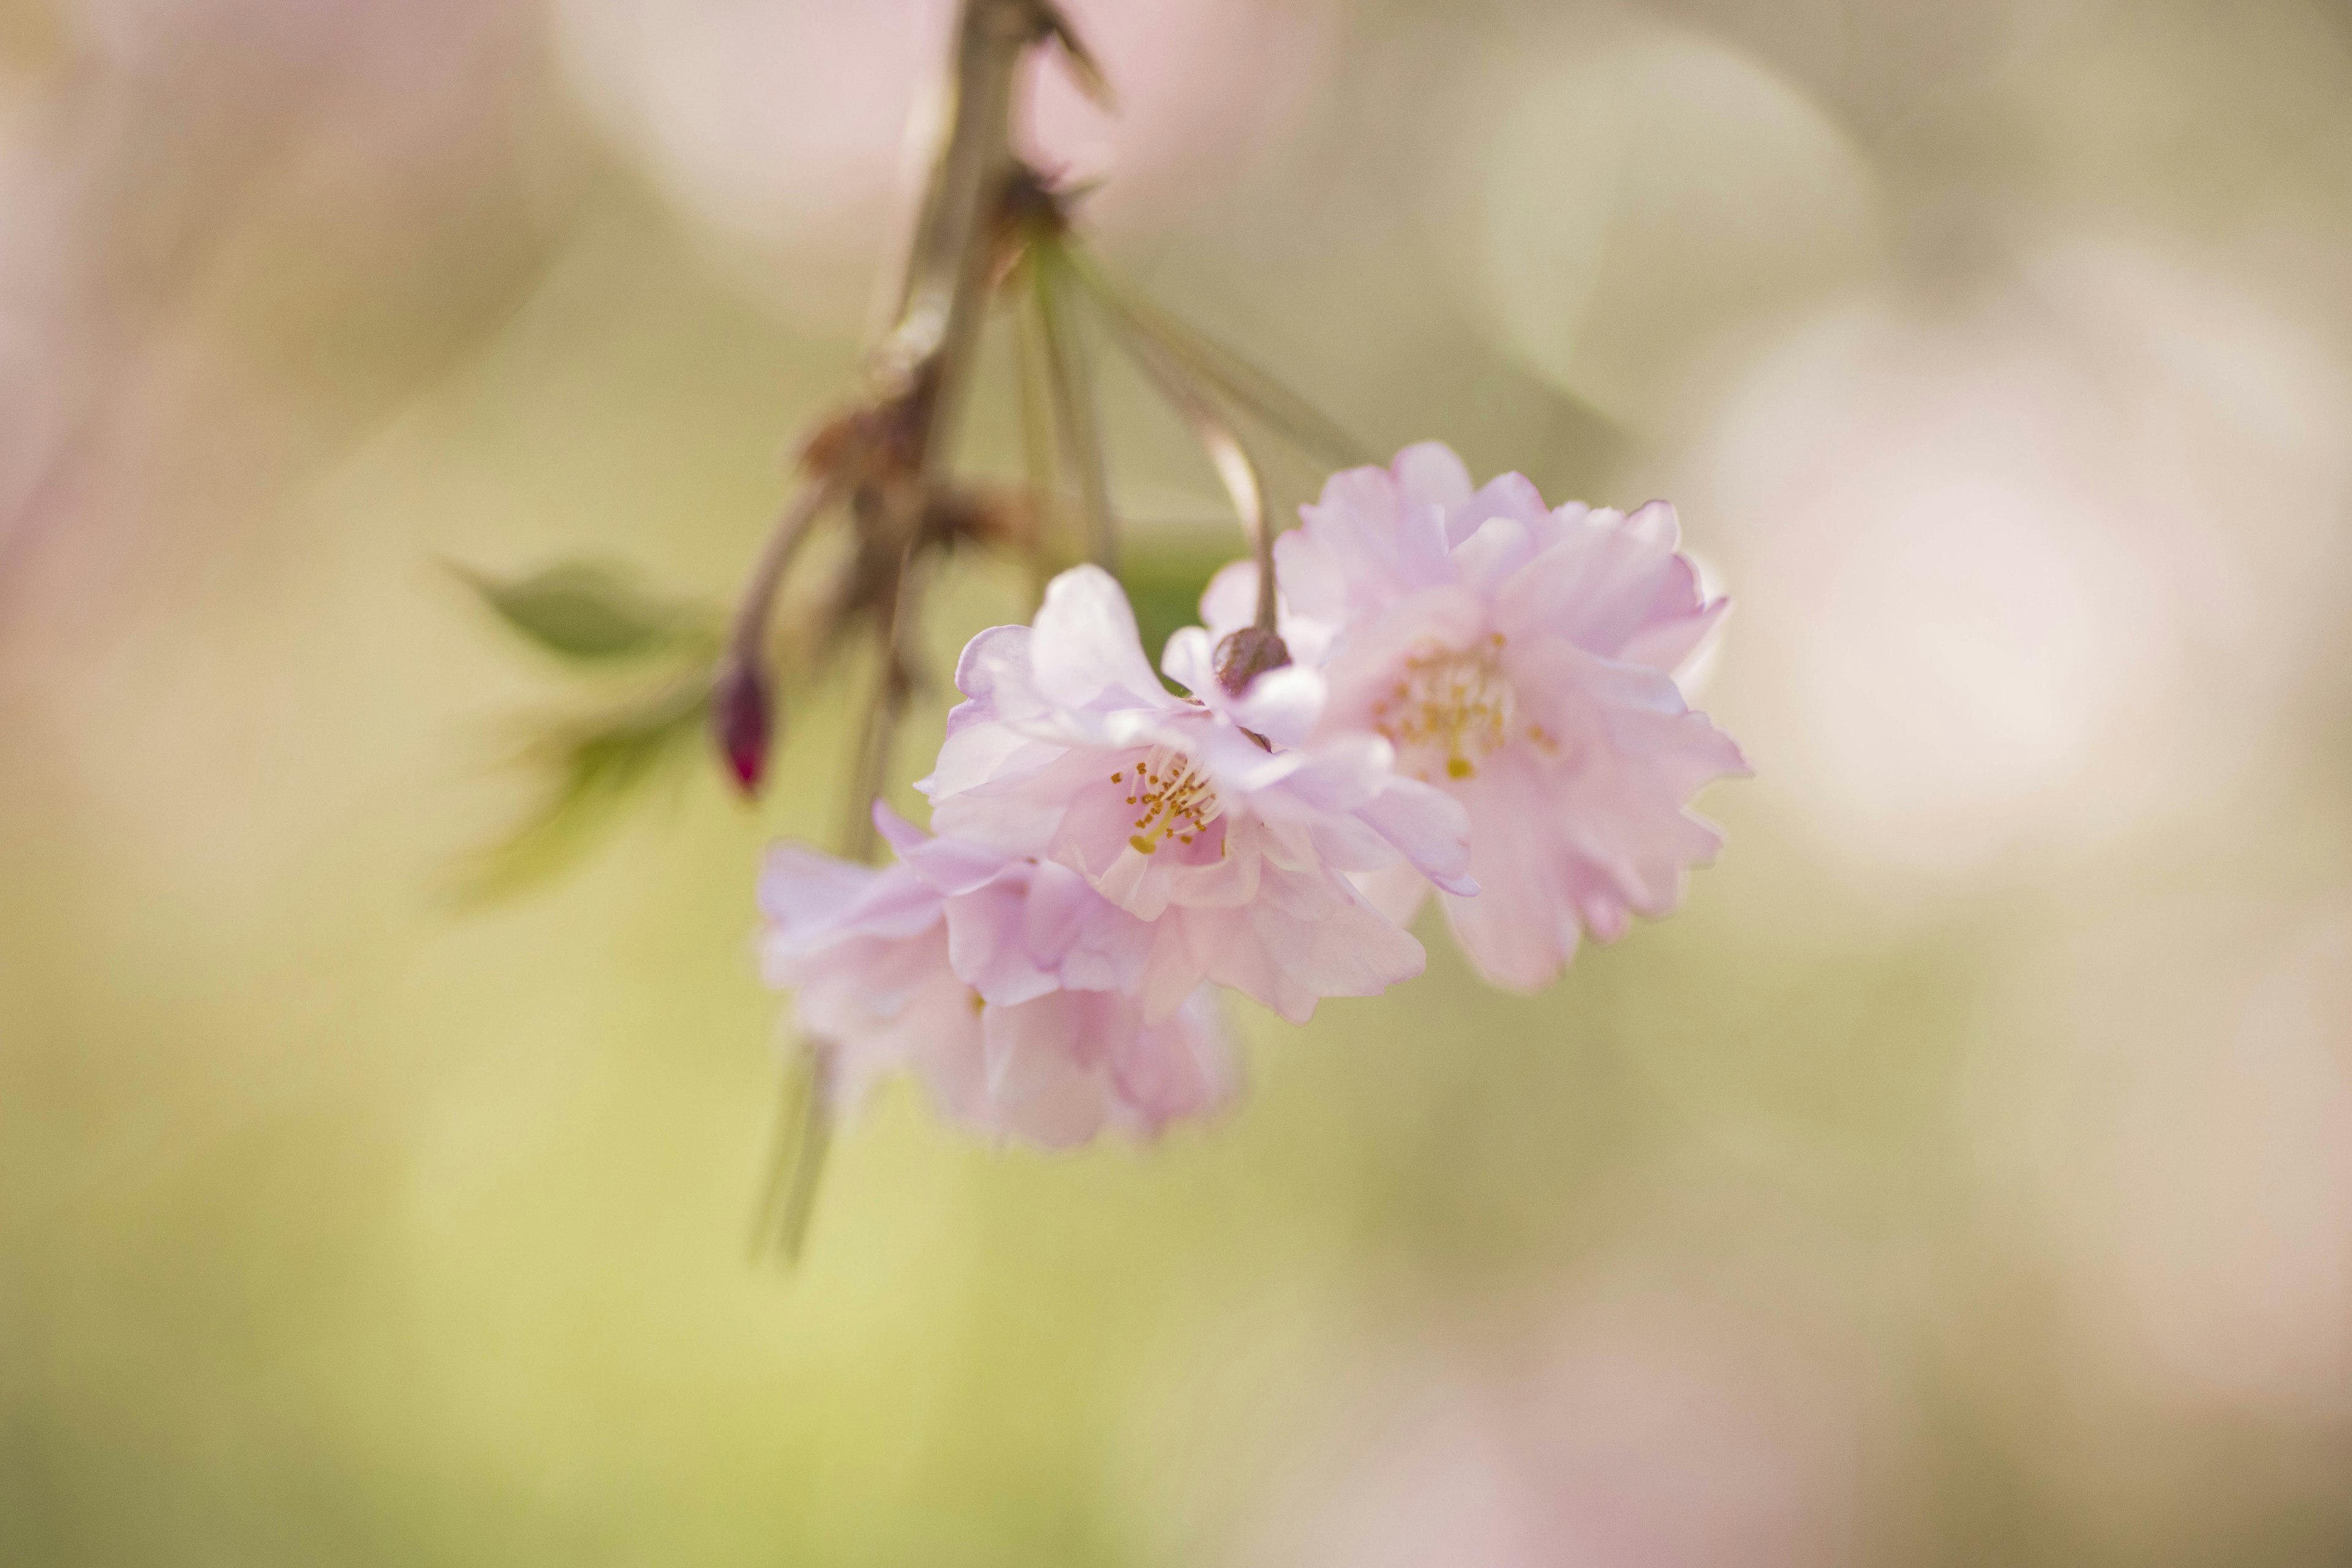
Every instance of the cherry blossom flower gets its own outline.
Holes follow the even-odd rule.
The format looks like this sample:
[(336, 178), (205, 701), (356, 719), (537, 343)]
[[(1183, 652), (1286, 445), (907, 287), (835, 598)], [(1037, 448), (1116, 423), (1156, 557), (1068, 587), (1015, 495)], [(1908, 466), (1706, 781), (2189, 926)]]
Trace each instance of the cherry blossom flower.
[(1131, 985), (1140, 976), (1150, 929), (1095, 894), (1074, 871), (925, 836), (877, 805), (877, 824), (901, 854), (901, 864), (885, 868), (853, 864), (789, 843), (772, 849), (761, 885), (763, 967), (770, 984), (793, 989), (800, 1029), (833, 1047), (836, 1109), (856, 1105), (877, 1079), (900, 1069), (919, 1076), (950, 1116), (987, 1130), (1057, 1148), (1084, 1142), (1106, 1129), (1149, 1136), (1175, 1121), (1209, 1112), (1232, 1096), (1237, 1078), (1213, 1002), (1205, 992), (1190, 996), (1167, 1017), (1147, 1026)]
[(1420, 944), (1380, 913), (1343, 874), (1402, 864), (1467, 895), (1465, 814), (1443, 791), (1396, 773), (1391, 744), (1370, 733), (1344, 733), (1307, 745), (1328, 694), (1321, 673), (1295, 666), (1264, 674), (1238, 697), (1224, 692), (1210, 671), (1211, 640), (1197, 629), (1171, 639), (1166, 669), (1198, 696), (1171, 694), (1147, 663), (1126, 595), (1100, 568), (1082, 565), (1055, 579), (1033, 626), (985, 630), (966, 647), (955, 680), (968, 700), (953, 710), (934, 773), (916, 785), (934, 802), (933, 827), (943, 836), (1069, 868), (1152, 932), (1140, 990), (1147, 1023), (1164, 1020), (1205, 979), (1234, 986), (1295, 1021), (1305, 1021), (1319, 997), (1373, 994), (1422, 971)]
[[(1581, 932), (1613, 941), (1635, 914), (1664, 915), (1679, 904), (1688, 867), (1712, 859), (1720, 835), (1684, 808), (1706, 783), (1749, 772), (1736, 744), (1687, 704), (1674, 678), (1721, 618), (1728, 601), (1704, 597), (1671, 506), (1656, 501), (1630, 515), (1573, 504), (1549, 510), (1532, 483), (1514, 473), (1475, 489), (1457, 455), (1433, 442), (1405, 449), (1390, 467), (1338, 473), (1276, 549), (1286, 638), (1297, 658), (1318, 665), (1328, 689), (1309, 742), (1373, 735), (1393, 746), (1400, 770), (1454, 795), (1469, 811), (1470, 872), (1482, 889), (1478, 898), (1446, 897), (1447, 919), (1475, 966), (1496, 984), (1530, 990), (1553, 979), (1571, 957)], [(1248, 623), (1256, 567), (1243, 562), (1222, 572), (1202, 604), (1209, 637)], [(1397, 920), (1409, 920), (1427, 888), (1393, 871), (1366, 880), (1367, 890)]]

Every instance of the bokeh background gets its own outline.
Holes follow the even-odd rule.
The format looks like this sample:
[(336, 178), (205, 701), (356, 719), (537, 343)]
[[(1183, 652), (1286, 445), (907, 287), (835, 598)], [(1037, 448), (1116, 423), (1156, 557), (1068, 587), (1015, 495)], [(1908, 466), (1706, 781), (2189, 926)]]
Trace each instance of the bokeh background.
[[(800, 1269), (746, 1260), (777, 1086), (776, 1012), (751, 965), (751, 878), (761, 843), (832, 823), (845, 689), (803, 696), (771, 800), (745, 810), (708, 767), (678, 772), (563, 879), (487, 907), (452, 902), (446, 872), (527, 806), (514, 726), (591, 694), (495, 628), (440, 563), (506, 571), (591, 555), (715, 605), (739, 582), (783, 484), (782, 454), (852, 376), (906, 169), (900, 129), (942, 51), (940, 0), (8, 0), (0, 5), (0, 1560), (14, 1563), (1532, 1565), (2330, 1564), (2352, 1552), (2352, 652), (2339, 609), (2352, 570), (2352, 6), (2315, 0), (1074, 0), (1125, 100), (1116, 121), (1043, 83), (1036, 136), (1100, 190), (1089, 216), (1124, 275), (1281, 372), (1378, 448), (1435, 436), (1562, 499), (1678, 500), (1691, 546), (1739, 599), (1704, 698), (1759, 769), (1702, 803), (1730, 839), (1687, 903), (1525, 1000), (1482, 989), (1432, 924), (1427, 977), (1297, 1029), (1240, 1006), (1253, 1087), (1229, 1117), (1153, 1147), (1055, 1157), (982, 1147), (894, 1092), (842, 1139)], [(1181, 579), (1218, 511), (1209, 473), (1139, 385), (1104, 392), (1138, 568)], [(978, 562), (942, 591), (937, 647), (1021, 610), (1019, 572)], [(1010, 384), (994, 370), (968, 431), (975, 466), (1016, 461)], [(1286, 507), (1318, 477), (1293, 457), (1272, 469)]]

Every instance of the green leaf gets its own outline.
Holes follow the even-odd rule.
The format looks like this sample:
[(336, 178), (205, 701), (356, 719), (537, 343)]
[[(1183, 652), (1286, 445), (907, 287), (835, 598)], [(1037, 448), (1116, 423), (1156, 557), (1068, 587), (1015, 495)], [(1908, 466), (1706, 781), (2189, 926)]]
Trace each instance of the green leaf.
[(711, 641), (717, 633), (716, 616), (649, 595), (619, 568), (597, 563), (567, 562), (520, 578), (499, 579), (455, 563), (452, 568), (509, 627), (550, 653), (576, 661), (618, 661)]
[(504, 839), (474, 856), (460, 870), (457, 891), (466, 900), (478, 901), (517, 891), (566, 867), (612, 818), (619, 806), (689, 752), (702, 737), (709, 688), (705, 679), (664, 689), (643, 700), (594, 718), (553, 725), (532, 743), (528, 753), (548, 781), (541, 798)]

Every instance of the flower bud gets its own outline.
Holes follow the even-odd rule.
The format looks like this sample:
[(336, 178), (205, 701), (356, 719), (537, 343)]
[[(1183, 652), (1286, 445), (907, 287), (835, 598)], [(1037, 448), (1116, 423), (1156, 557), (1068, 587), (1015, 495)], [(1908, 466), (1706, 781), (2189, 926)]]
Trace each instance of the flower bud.
[(748, 798), (757, 796), (772, 737), (772, 702), (755, 660), (730, 657), (712, 689), (709, 712), (712, 736), (741, 793)]
[(1292, 660), (1284, 640), (1274, 631), (1253, 626), (1230, 634), (1216, 646), (1213, 667), (1219, 682), (1229, 694), (1242, 696), (1257, 677), (1268, 671), (1288, 666)]

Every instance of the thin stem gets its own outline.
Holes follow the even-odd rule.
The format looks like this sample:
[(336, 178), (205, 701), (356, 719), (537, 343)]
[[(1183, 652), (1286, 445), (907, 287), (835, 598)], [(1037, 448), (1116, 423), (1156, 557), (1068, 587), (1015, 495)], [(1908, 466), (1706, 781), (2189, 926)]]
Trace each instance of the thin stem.
[(755, 1259), (772, 1245), (788, 1266), (797, 1260), (804, 1243), (830, 1146), (836, 1064), (830, 1045), (812, 1040), (786, 1074), (781, 1094), (771, 1156), (753, 1224), (751, 1249)]
[(1118, 331), (1121, 344), (1186, 422), (1210, 458), (1242, 521), (1259, 570), (1255, 624), (1261, 631), (1276, 632), (1277, 620), (1276, 584), (1273, 554), (1274, 533), (1265, 504), (1263, 488), (1254, 462), (1234, 428), (1199, 391), (1157, 340), (1131, 329)]
[(947, 463), (955, 417), (974, 363), (993, 255), (992, 221), (1015, 166), (1010, 136), (1020, 62), (1030, 47), (1051, 34), (1059, 14), (1040, 0), (961, 0), (951, 72), (952, 105), (917, 223), (897, 324), (877, 349), (871, 370), (879, 395), (902, 405), (915, 457), (912, 482), (877, 485), (859, 521), (881, 539), (904, 541), (892, 603), (878, 638), (884, 660), (877, 702), (868, 710), (853, 767), (852, 820), (842, 836), (864, 859), (877, 847), (869, 814), (913, 680), (910, 638), (915, 558), (926, 537), (926, 515)]
[(1312, 455), (1342, 467), (1361, 466), (1378, 461), (1357, 439), (1276, 378), (1115, 279), (1088, 251), (1070, 247), (1065, 257), (1073, 272), (1126, 332), (1150, 339), (1197, 376)]
[[(876, 640), (880, 662), (876, 677), (874, 696), (860, 721), (858, 737), (851, 757), (851, 785), (838, 837), (843, 856), (860, 862), (871, 858), (878, 846), (878, 835), (871, 818), (874, 803), (883, 793), (890, 762), (895, 753), (898, 728), (906, 711), (914, 685), (914, 672), (893, 626)], [(901, 600), (910, 599), (902, 583)]]
[(761, 657), (766, 628), (787, 568), (816, 521), (834, 498), (835, 486), (825, 479), (806, 485), (785, 504), (769, 535), (739, 604), (731, 626), (728, 647), (732, 658), (748, 663)]
[[(1028, 559), (1034, 597), (1041, 601), (1045, 584), (1066, 547), (1062, 536), (1054, 429), (1055, 415), (1050, 395), (1050, 354), (1031, 276), (1030, 288), (1017, 292), (1015, 328), (1024, 452), (1034, 530)], [(1034, 269), (1034, 256), (1024, 263), (1024, 270)]]
[(874, 378), (891, 395), (908, 395), (918, 408), (919, 468), (928, 481), (942, 465), (961, 388), (969, 377), (992, 259), (988, 224), (1014, 164), (1010, 136), (1019, 64), (1029, 47), (1046, 35), (1051, 13), (1034, 0), (962, 0), (951, 78), (953, 102), (918, 220), (896, 325), (877, 350)]
[(972, 369), (995, 252), (992, 224), (1016, 165), (1010, 141), (1019, 66), (1029, 48), (1051, 34), (1060, 16), (1045, 0), (961, 0), (950, 79), (953, 100), (917, 220), (895, 326), (876, 349), (869, 369), (876, 404), (892, 409), (898, 429), (884, 468), (860, 489), (856, 519), (868, 542), (898, 552), (898, 567), (877, 640), (883, 662), (877, 701), (868, 710), (852, 765), (851, 819), (841, 836), (862, 859), (877, 848), (869, 811), (914, 678), (910, 636), (916, 557), (927, 540), (929, 513), (947, 464), (955, 417)]
[(1058, 274), (1066, 250), (1057, 243), (1040, 242), (1033, 247), (1032, 278), (1049, 360), (1048, 379), (1063, 447), (1076, 471), (1087, 529), (1087, 558), (1108, 570), (1116, 567), (1116, 531), (1110, 506), (1105, 456), (1095, 413), (1090, 371), (1074, 317), (1062, 292)]
[[(895, 323), (874, 351), (869, 363), (869, 406), (897, 415), (897, 436), (883, 471), (858, 476), (857, 524), (870, 535), (900, 542), (900, 566), (879, 635), (881, 690), (865, 722), (852, 777), (854, 824), (845, 826), (843, 841), (862, 860), (876, 848), (870, 809), (912, 682), (908, 630), (913, 616), (915, 554), (926, 537), (926, 517), (948, 458), (955, 416), (971, 373), (993, 256), (991, 220), (1013, 165), (1010, 132), (1019, 65), (1029, 48), (1061, 23), (1046, 0), (961, 0), (950, 73), (953, 98), (909, 245)], [(803, 1057), (806, 1098), (789, 1154), (780, 1147), (776, 1169), (789, 1176), (762, 1211), (763, 1222), (782, 1205), (781, 1247), (789, 1263), (804, 1234), (832, 1136), (832, 1047), (812, 1039)], [(764, 558), (737, 628), (762, 626), (775, 591)], [(794, 541), (770, 546), (787, 560)], [(791, 1138), (789, 1110), (777, 1138)]]

